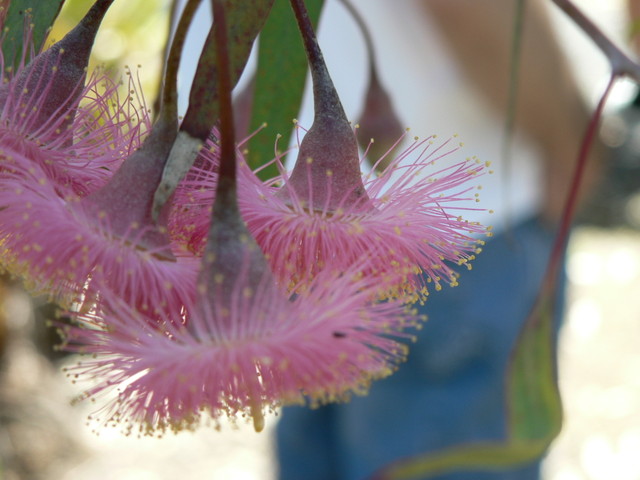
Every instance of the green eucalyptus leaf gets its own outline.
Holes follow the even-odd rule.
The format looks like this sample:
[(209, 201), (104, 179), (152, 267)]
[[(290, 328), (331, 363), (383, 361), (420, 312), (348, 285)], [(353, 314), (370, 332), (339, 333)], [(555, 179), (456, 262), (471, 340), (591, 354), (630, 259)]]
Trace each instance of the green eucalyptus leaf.
[[(2, 51), (5, 62), (5, 68), (10, 67), (17, 68), (21, 58), (24, 46), (23, 38), (25, 22), (25, 15), (30, 15), (29, 21), (33, 26), (33, 43), (36, 53), (42, 48), (47, 35), (65, 0), (8, 0), (8, 10), (3, 27), (4, 35), (2, 42)], [(31, 60), (27, 56), (26, 61)]]
[[(275, 0), (272, 12), (260, 36), (257, 68), (250, 131), (254, 131), (265, 124), (264, 129), (250, 140), (248, 147), (249, 151), (247, 159), (251, 168), (257, 168), (272, 159), (274, 155), (274, 144), (277, 134), (281, 135), (278, 144), (283, 150), (288, 147), (293, 128), (293, 120), (299, 114), (308, 69), (306, 56), (296, 21), (288, 0)], [(312, 22), (317, 25), (323, 4), (323, 0), (309, 0), (305, 2)], [(263, 179), (271, 178), (278, 174), (276, 166), (272, 164), (260, 172)]]
[(428, 455), (415, 457), (392, 465), (372, 477), (372, 480), (392, 480), (426, 479), (449, 472), (455, 472), (469, 470), (497, 470), (509, 468), (516, 465), (529, 463), (539, 458), (546, 449), (546, 445), (541, 442), (480, 442), (472, 444), (463, 445), (438, 452), (433, 452)]
[(557, 384), (555, 354), (555, 330), (553, 322), (553, 293), (543, 293), (532, 316), (528, 319), (512, 357), (507, 383), (508, 424), (510, 437), (521, 442), (551, 441), (560, 431), (562, 420), (561, 402)]
[(501, 442), (481, 442), (465, 444), (397, 462), (386, 467), (375, 476), (375, 480), (423, 479), (447, 472), (508, 469), (532, 462), (540, 458), (560, 431), (562, 420), (562, 408), (557, 383), (555, 357), (555, 331), (553, 319), (554, 289), (551, 282), (544, 289), (532, 313), (527, 320), (513, 351), (506, 379), (507, 422), (508, 426), (507, 438)]

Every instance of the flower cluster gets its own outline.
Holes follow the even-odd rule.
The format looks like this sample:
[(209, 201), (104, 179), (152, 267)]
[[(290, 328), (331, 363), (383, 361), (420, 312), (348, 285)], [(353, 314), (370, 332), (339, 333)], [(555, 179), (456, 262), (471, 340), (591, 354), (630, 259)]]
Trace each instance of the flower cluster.
[(70, 52), (90, 44), (110, 0), (98, 0), (80, 28), (3, 80), (0, 90), (0, 237), (2, 268), (21, 278), (34, 292), (45, 293), (73, 314), (74, 324), (59, 324), (67, 350), (88, 355), (68, 372), (93, 382), (84, 395), (108, 398), (99, 416), (104, 424), (121, 423), (144, 434), (197, 427), (204, 413), (214, 418), (242, 414), (253, 419), (256, 430), (263, 429), (264, 413), (289, 402), (317, 404), (347, 399), (350, 394), (366, 392), (370, 381), (391, 374), (406, 355), (407, 328), (417, 327), (422, 319), (410, 305), (426, 297), (428, 285), (457, 284), (456, 266), (468, 265), (480, 248), (485, 228), (460, 216), (476, 198), (474, 181), (484, 173), (486, 165), (473, 158), (458, 160), (454, 140), (437, 143), (434, 137), (417, 141), (389, 161), (380, 173), (363, 174), (355, 137), (318, 59), (310, 61), (315, 83), (321, 86), (314, 124), (304, 136), (293, 172), (287, 172), (281, 155), (274, 158), (281, 175), (264, 182), (246, 164), (229, 128), (230, 106), (221, 101), (221, 127), (213, 129), (190, 169), (157, 216), (154, 212), (154, 195), (162, 181), (167, 159), (175, 151), (178, 123), (165, 103), (153, 125), (131, 79), (130, 96), (120, 100), (116, 86), (102, 73), (85, 78), (85, 69)]

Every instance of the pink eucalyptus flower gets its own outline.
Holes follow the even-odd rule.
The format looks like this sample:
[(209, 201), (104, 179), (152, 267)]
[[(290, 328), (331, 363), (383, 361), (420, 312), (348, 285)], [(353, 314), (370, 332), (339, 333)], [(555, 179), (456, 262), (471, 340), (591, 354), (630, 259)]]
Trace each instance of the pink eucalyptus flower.
[[(46, 142), (14, 135), (12, 121), (7, 120), (4, 138), (0, 130), (0, 158), (4, 159), (0, 173), (0, 241), (3, 267), (13, 274), (22, 277), (29, 288), (35, 292), (48, 294), (58, 302), (69, 305), (81, 291), (91, 302), (100, 293), (92, 287), (96, 276), (105, 276), (108, 286), (142, 309), (154, 310), (171, 301), (181, 302), (195, 281), (198, 261), (180, 250), (173, 252), (166, 233), (149, 218), (151, 199), (161, 174), (165, 155), (176, 127), (160, 121), (141, 146), (141, 131), (149, 128), (149, 120), (144, 100), (134, 87), (122, 102), (115, 85), (96, 76), (85, 91), (84, 101), (72, 111), (75, 117), (58, 141), (53, 136)], [(48, 125), (44, 117), (38, 117), (38, 125)], [(66, 119), (54, 112), (53, 117), (64, 123)], [(8, 103), (19, 105), (10, 97)], [(73, 139), (70, 144), (63, 138)]]
[(24, 162), (16, 162), (11, 172), (5, 171), (0, 176), (0, 206), (0, 244), (3, 267), (11, 273), (24, 279), (26, 286), (34, 292), (47, 294), (66, 306), (76, 300), (78, 293), (84, 293), (90, 302), (101, 294), (93, 285), (98, 276), (114, 291), (139, 307), (152, 312), (173, 301), (180, 303), (192, 292), (197, 270), (197, 262), (192, 256), (176, 250), (174, 261), (166, 261), (165, 246), (155, 248), (140, 248), (139, 242), (151, 227), (133, 224), (125, 232), (116, 232), (108, 216), (96, 211), (94, 204), (69, 191), (62, 197), (59, 188), (36, 164), (26, 167)]
[[(337, 188), (332, 170), (325, 171), (322, 178), (312, 172), (313, 160), (308, 161), (307, 188), (291, 187), (291, 177), (284, 175), (280, 189), (240, 203), (250, 230), (269, 258), (275, 274), (282, 280), (292, 278), (297, 282), (326, 268), (345, 269), (363, 257), (370, 259), (370, 268), (365, 274), (374, 276), (392, 273), (399, 274), (402, 280), (393, 293), (415, 295), (420, 298), (427, 294), (427, 283), (432, 282), (438, 290), (443, 282), (456, 286), (458, 275), (451, 266), (469, 264), (483, 242), (477, 237), (487, 232), (484, 226), (464, 220), (462, 216), (466, 211), (477, 209), (472, 205), (477, 198), (475, 180), (485, 171), (485, 164), (474, 158), (459, 160), (452, 158), (458, 147), (450, 145), (450, 140), (435, 146), (433, 137), (422, 141), (416, 140), (410, 147), (393, 159), (380, 175), (370, 174), (361, 176), (365, 194), (356, 195), (352, 188)], [(314, 192), (323, 191), (321, 203), (314, 198)]]
[[(0, 157), (3, 161), (0, 168), (11, 168), (11, 161), (37, 162), (53, 180), (64, 188), (70, 188), (78, 194), (83, 195), (105, 183), (117, 163), (138, 146), (137, 138), (140, 126), (146, 121), (146, 109), (132, 111), (139, 121), (133, 122), (131, 105), (114, 102), (116, 87), (102, 74), (93, 74), (87, 86), (84, 86), (91, 47), (101, 22), (113, 0), (97, 0), (79, 24), (60, 41), (34, 57), (29, 63), (25, 64), (28, 53), (33, 51), (31, 26), (25, 21), (23, 52), (15, 72), (7, 73), (0, 53)], [(85, 105), (79, 107), (81, 100)]]
[(406, 347), (397, 340), (404, 328), (415, 325), (419, 319), (398, 302), (370, 304), (384, 286), (382, 279), (363, 276), (354, 268), (338, 276), (327, 270), (320, 273), (301, 294), (290, 300), (286, 291), (278, 287), (265, 263), (255, 262), (256, 246), (245, 237), (232, 248), (242, 249), (238, 254), (228, 253), (223, 260), (228, 266), (226, 274), (219, 268), (202, 273), (197, 303), (189, 303), (183, 311), (170, 310), (153, 317), (136, 310), (108, 291), (102, 291), (103, 311), (78, 316), (81, 325), (66, 329), (67, 349), (89, 355), (69, 370), (70, 375), (87, 379), (95, 384), (85, 392), (85, 397), (107, 397), (107, 403), (96, 417), (103, 424), (124, 424), (127, 432), (137, 425), (141, 434), (195, 428), (203, 417), (234, 416), (239, 413), (252, 418), (257, 431), (262, 430), (265, 412), (285, 404), (309, 402), (313, 405), (346, 399), (350, 393), (364, 393), (372, 380), (389, 375), (406, 355)]
[[(150, 123), (145, 103), (136, 105), (128, 96), (123, 102), (119, 97), (118, 86), (101, 72), (94, 72), (87, 85), (82, 89), (81, 105), (67, 111), (67, 115), (73, 118), (70, 124), (67, 117), (54, 116), (48, 122), (34, 114), (41, 111), (47, 97), (41, 92), (26, 93), (19, 91), (9, 90), (10, 95), (0, 110), (0, 169), (11, 169), (14, 162), (22, 162), (26, 165), (37, 164), (51, 180), (64, 190), (71, 190), (82, 197), (103, 186), (126, 157), (140, 147), (142, 135), (149, 129)], [(129, 90), (135, 93), (138, 89), (128, 71)], [(44, 87), (45, 92), (56, 86), (51, 77)]]

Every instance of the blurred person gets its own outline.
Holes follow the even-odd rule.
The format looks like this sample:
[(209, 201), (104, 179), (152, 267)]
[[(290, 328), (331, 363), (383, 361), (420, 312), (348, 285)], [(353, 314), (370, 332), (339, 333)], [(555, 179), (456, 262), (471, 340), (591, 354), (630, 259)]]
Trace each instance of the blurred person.
[[(508, 160), (501, 159), (504, 120), (500, 117), (507, 111), (510, 79), (509, 66), (516, 1), (508, 0), (417, 0), (398, 2), (363, 0), (352, 2), (361, 11), (374, 35), (381, 76), (395, 102), (398, 114), (413, 128), (411, 134), (458, 133), (465, 144), (464, 152), (492, 162), (497, 173), (483, 182), (482, 205), (497, 212), (491, 219), (485, 211), (472, 215), (472, 220), (492, 223), (496, 233), (473, 263), (473, 269), (462, 273), (459, 286), (433, 293), (419, 310), (430, 318), (410, 348), (409, 358), (391, 377), (374, 383), (368, 395), (316, 409), (293, 407), (284, 409), (276, 433), (280, 480), (362, 480), (394, 461), (475, 441), (501, 441), (506, 436), (505, 374), (511, 352), (539, 291), (581, 143), (590, 113), (555, 37), (545, 1), (528, 1), (522, 41), (514, 143)], [(354, 66), (365, 55), (346, 34), (348, 17), (338, 4), (327, 2), (319, 29), (320, 43), (348, 113), (357, 110), (362, 87), (355, 79)], [(501, 472), (468, 471), (437, 475), (436, 480), (538, 480), (540, 461)], [(596, 145), (581, 192), (589, 191), (598, 175), (601, 150)], [(300, 124), (311, 124), (302, 113)]]

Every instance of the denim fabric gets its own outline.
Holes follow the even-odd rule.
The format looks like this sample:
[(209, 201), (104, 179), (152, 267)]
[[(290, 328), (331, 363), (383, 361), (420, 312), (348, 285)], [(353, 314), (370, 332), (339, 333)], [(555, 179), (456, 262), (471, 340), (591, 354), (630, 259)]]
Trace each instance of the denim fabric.
[[(391, 377), (373, 384), (368, 396), (354, 397), (350, 403), (330, 405), (315, 410), (299, 407), (285, 408), (277, 429), (277, 448), (281, 480), (360, 480), (368, 478), (378, 469), (401, 458), (476, 440), (499, 440), (505, 437), (504, 375), (510, 353), (520, 330), (535, 301), (546, 266), (554, 235), (534, 218), (490, 240), (469, 271), (462, 272), (459, 286), (432, 293), (421, 312), (429, 316), (416, 344), (412, 345), (408, 361)], [(471, 472), (440, 475), (436, 480), (535, 480), (539, 478), (538, 463), (506, 472)]]

